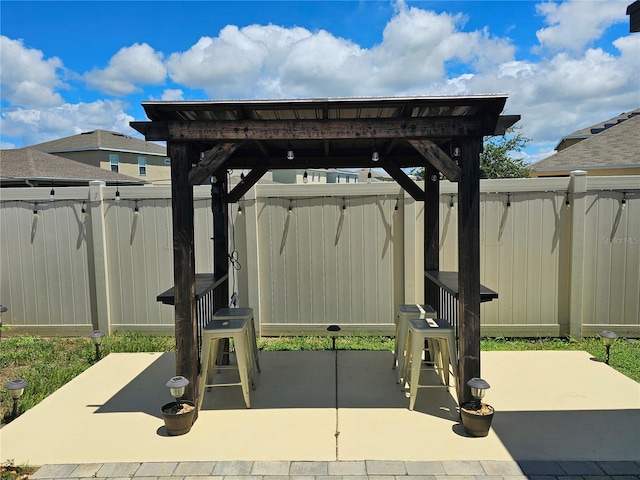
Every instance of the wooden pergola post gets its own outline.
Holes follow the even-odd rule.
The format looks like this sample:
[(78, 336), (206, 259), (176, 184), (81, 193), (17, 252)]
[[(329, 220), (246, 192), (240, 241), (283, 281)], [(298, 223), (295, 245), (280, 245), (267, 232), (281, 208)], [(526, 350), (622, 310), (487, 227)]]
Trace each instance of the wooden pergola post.
[[(424, 223), (424, 271), (432, 270), (439, 271), (439, 207), (440, 185), (440, 173), (431, 163), (427, 162), (425, 168)], [(432, 307), (439, 313), (439, 288), (431, 282), (424, 281), (424, 302)]]
[(188, 142), (171, 142), (167, 142), (168, 154), (171, 160), (171, 176), (173, 231), (174, 269), (175, 313), (176, 367), (176, 375), (182, 375), (190, 381), (184, 397), (196, 401), (198, 367), (199, 369), (196, 320), (194, 229), (193, 188), (189, 181), (189, 173), (192, 163), (191, 156), (193, 151)]
[(459, 353), (458, 400), (460, 405), (471, 400), (470, 387), (466, 384), (471, 378), (480, 376), (480, 235), (480, 177), (479, 156), (482, 151), (482, 137), (463, 137), (457, 142), (460, 149), (459, 164), (463, 175), (458, 185), (459, 204), (458, 226), (458, 236), (459, 322), (459, 340), (458, 345)]

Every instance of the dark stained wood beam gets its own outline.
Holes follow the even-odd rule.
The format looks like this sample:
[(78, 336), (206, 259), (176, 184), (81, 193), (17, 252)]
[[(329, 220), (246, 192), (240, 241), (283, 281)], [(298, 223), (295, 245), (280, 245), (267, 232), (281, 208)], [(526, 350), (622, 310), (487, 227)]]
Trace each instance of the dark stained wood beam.
[[(440, 179), (438, 170), (428, 162), (425, 167), (424, 218), (424, 266), (425, 270), (439, 270), (439, 255), (440, 247), (439, 243), (440, 191)], [(432, 306), (440, 314), (439, 303), (439, 287), (425, 278), (424, 287), (425, 303)]]
[(418, 201), (424, 201), (424, 192), (402, 169), (395, 164), (391, 163), (387, 163), (383, 168), (411, 197)]
[(199, 368), (196, 319), (195, 280), (194, 222), (193, 199), (193, 188), (189, 181), (190, 160), (192, 151), (188, 143), (180, 142), (169, 142), (167, 146), (168, 155), (171, 159), (171, 180), (172, 202), (174, 269), (175, 319), (176, 358), (176, 375), (182, 375), (189, 380), (185, 398), (196, 400), (198, 370)]
[(480, 361), (480, 202), (480, 178), (479, 157), (482, 150), (482, 136), (460, 139), (462, 178), (458, 185), (458, 239), (459, 317), (459, 373), (457, 393), (460, 404), (471, 400), (471, 394), (467, 382), (472, 378), (481, 376)]
[(341, 139), (440, 138), (474, 135), (488, 135), (494, 133), (487, 130), (480, 118), (472, 117), (427, 117), (421, 118), (383, 119), (281, 120), (261, 121), (257, 120), (205, 121), (131, 122), (132, 127), (144, 134), (147, 141), (226, 141), (249, 140), (337, 140)]
[(458, 182), (461, 177), (461, 168), (454, 162), (435, 144), (431, 141), (426, 139), (409, 139), (408, 142), (431, 164), (446, 176), (451, 182)]
[(521, 117), (520, 115), (501, 115), (498, 119), (495, 129), (494, 135), (504, 135), (507, 129), (509, 128), (519, 121)]
[(269, 169), (267, 165), (262, 164), (254, 166), (251, 170), (233, 189), (228, 195), (227, 198), (229, 203), (236, 203), (246, 192), (250, 190), (252, 186), (256, 184)]
[(205, 153), (204, 157), (196, 166), (192, 168), (189, 174), (189, 181), (191, 185), (198, 185), (214, 174), (236, 150), (243, 142), (235, 142), (233, 143), (222, 143), (215, 146), (210, 150)]

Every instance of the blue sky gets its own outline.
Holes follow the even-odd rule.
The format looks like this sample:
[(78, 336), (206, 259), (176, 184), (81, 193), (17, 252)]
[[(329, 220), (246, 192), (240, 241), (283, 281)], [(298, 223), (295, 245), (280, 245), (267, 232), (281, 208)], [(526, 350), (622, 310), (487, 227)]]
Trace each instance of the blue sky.
[(469, 94), (508, 93), (506, 113), (523, 115), (520, 125), (525, 136), (532, 140), (525, 154), (529, 162), (549, 156), (562, 135), (640, 107), (640, 34), (630, 34), (626, 7), (632, 0), (544, 2), (526, 1), (193, 1), (111, 1), (45, 2), (0, 1), (1, 148), (16, 148), (99, 128), (138, 136), (128, 125), (130, 121), (147, 119), (139, 103), (146, 100), (171, 100)]

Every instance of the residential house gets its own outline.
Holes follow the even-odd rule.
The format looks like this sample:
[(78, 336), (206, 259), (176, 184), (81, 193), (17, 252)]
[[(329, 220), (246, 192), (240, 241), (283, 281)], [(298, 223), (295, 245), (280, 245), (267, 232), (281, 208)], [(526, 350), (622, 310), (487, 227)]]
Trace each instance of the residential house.
[(31, 187), (42, 186), (46, 187), (63, 186), (86, 186), (91, 180), (100, 180), (110, 185), (137, 185), (148, 183), (144, 180), (132, 177), (75, 161), (60, 156), (49, 154), (33, 148), (0, 150), (0, 187)]
[(170, 161), (167, 156), (166, 147), (158, 144), (115, 132), (102, 130), (95, 130), (34, 145), (31, 148), (117, 173), (121, 173), (125, 175), (156, 184), (170, 184)]
[(572, 133), (562, 138), (555, 148), (556, 153), (532, 165), (530, 175), (532, 177), (568, 176), (572, 170), (583, 170), (594, 176), (640, 175), (640, 107), (630, 112), (625, 113), (606, 121)]

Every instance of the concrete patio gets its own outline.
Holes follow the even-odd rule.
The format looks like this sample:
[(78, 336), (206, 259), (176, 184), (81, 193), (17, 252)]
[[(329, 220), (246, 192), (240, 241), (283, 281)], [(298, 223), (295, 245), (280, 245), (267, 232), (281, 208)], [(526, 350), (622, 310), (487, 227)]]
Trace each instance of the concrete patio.
[(482, 352), (482, 375), (492, 384), (485, 400), (497, 409), (491, 432), (484, 438), (468, 438), (459, 422), (454, 390), (420, 390), (414, 412), (407, 409), (408, 400), (396, 383), (390, 352), (325, 351), (317, 352), (261, 352), (262, 373), (252, 394), (252, 409), (245, 409), (239, 387), (218, 388), (207, 394), (198, 418), (188, 435), (168, 437), (159, 408), (172, 400), (164, 384), (175, 372), (175, 359), (172, 353), (111, 354), (0, 431), (1, 458), (31, 465), (68, 465), (161, 462), (208, 462), (209, 467), (244, 461), (252, 465), (312, 462), (333, 465), (336, 461), (377, 462), (433, 462), (453, 465), (459, 461), (480, 463), (548, 461), (567, 462), (630, 462), (637, 470), (640, 457), (640, 385), (583, 352)]

